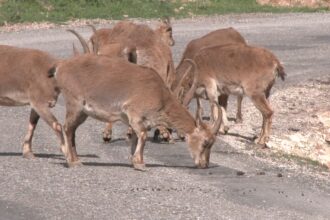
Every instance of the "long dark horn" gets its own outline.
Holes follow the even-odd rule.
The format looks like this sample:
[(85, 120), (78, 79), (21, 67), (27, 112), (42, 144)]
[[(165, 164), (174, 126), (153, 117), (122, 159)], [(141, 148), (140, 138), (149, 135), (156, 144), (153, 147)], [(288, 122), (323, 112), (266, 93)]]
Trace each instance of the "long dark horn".
[(95, 38), (95, 42), (93, 41), (91, 41), (93, 46), (93, 50), (94, 54), (97, 54), (99, 49), (98, 38), (96, 32), (97, 34), (97, 30), (95, 26), (91, 24), (88, 24), (89, 28), (90, 26), (93, 32), (94, 37), (95, 36), (94, 40)]
[(173, 91), (174, 94), (177, 98), (179, 95), (179, 91), (180, 93), (181, 87), (182, 85), (184, 80), (187, 76), (192, 67), (193, 66), (190, 66), (183, 75), (180, 80), (176, 87)]
[(193, 97), (195, 92), (197, 88), (198, 80), (198, 76), (196, 64), (193, 60), (189, 59), (185, 59), (185, 61), (187, 61), (191, 63), (193, 68), (194, 76), (193, 83), (190, 89), (187, 93), (183, 100), (183, 104), (184, 106), (188, 106), (188, 105)]
[(221, 123), (223, 123), (222, 120), (222, 111), (219, 105), (217, 105), (218, 111), (218, 117), (214, 124), (214, 125), (211, 130), (214, 135), (216, 135), (218, 133)]
[(86, 53), (90, 53), (90, 50), (86, 42), (81, 35), (76, 32), (77, 31), (70, 29), (68, 29), (66, 30), (72, 33), (77, 37), (81, 44), (83, 48), (85, 54)]

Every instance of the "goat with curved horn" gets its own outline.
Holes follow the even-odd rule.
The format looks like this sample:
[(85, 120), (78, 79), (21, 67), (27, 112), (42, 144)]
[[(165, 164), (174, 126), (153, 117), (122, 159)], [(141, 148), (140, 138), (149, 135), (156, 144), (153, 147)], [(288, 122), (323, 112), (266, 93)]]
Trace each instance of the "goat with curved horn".
[(99, 46), (97, 34), (97, 30), (95, 26), (91, 24), (88, 24), (88, 26), (92, 29), (94, 37), (95, 35), (96, 37), (94, 38), (95, 42), (91, 40), (92, 45), (94, 54), (98, 54), (99, 48)]
[(184, 98), (183, 99), (183, 105), (187, 106), (193, 97), (197, 88), (198, 82), (198, 76), (196, 64), (193, 60), (189, 59), (185, 59), (185, 61), (188, 61), (192, 66), (194, 74), (193, 82), (191, 87)]
[(77, 37), (81, 44), (83, 48), (84, 53), (90, 53), (90, 50), (87, 44), (87, 43), (83, 37), (78, 33), (74, 30), (72, 29), (67, 29), (67, 31), (71, 32), (73, 34)]

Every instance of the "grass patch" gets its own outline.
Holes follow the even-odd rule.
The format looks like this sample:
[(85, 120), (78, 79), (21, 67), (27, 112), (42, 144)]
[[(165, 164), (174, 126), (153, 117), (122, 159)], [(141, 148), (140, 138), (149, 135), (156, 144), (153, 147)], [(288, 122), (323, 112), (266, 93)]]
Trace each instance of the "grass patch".
[(255, 0), (197, 0), (194, 2), (183, 2), (179, 0), (89, 0), (4, 0), (0, 1), (0, 24), (10, 23), (37, 22), (47, 21), (57, 23), (75, 19), (92, 19), (96, 18), (111, 19), (122, 19), (126, 17), (135, 18), (157, 18), (167, 16), (179, 18), (197, 15), (208, 15), (232, 13), (243, 13), (266, 12), (280, 13), (281, 12), (310, 12), (329, 11), (329, 9), (321, 8), (316, 9), (302, 8), (281, 8), (266, 6), (261, 6), (257, 4)]

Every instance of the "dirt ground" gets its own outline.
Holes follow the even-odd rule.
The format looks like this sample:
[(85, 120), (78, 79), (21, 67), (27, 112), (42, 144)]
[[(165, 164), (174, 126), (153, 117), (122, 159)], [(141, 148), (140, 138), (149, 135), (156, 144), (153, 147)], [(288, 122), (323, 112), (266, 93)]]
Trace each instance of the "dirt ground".
[(266, 5), (290, 7), (309, 7), (313, 8), (320, 7), (330, 7), (330, 3), (329, 0), (257, 0), (258, 3), (262, 5)]
[[(276, 109), (273, 118), (272, 134), (268, 143), (269, 151), (262, 151), (267, 155), (271, 154), (286, 155), (289, 157), (295, 157), (296, 160), (302, 159), (315, 164), (319, 163), (330, 168), (330, 122), (330, 104), (329, 100), (330, 92), (330, 75), (318, 78), (309, 80), (281, 90), (278, 90), (270, 96), (270, 101), (273, 109)], [(248, 147), (254, 134), (260, 131), (261, 119), (263, 118), (250, 101), (243, 102), (244, 122), (241, 124), (236, 124), (232, 119), (230, 134), (222, 137), (234, 146), (253, 152), (257, 152), (256, 148)], [(232, 104), (229, 116), (234, 119), (236, 104)]]

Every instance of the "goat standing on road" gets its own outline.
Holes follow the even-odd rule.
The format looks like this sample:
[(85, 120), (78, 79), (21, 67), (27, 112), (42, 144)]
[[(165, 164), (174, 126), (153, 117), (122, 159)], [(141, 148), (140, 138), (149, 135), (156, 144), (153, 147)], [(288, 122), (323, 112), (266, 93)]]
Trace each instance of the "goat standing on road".
[(46, 53), (38, 50), (19, 48), (10, 46), (0, 45), (0, 67), (0, 105), (5, 106), (18, 106), (31, 105), (31, 110), (28, 131), (24, 139), (23, 150), (23, 158), (33, 158), (32, 143), (33, 134), (40, 117), (53, 129), (60, 140), (61, 145), (61, 149), (65, 154), (64, 147), (64, 140), (61, 126), (50, 110), (50, 108), (55, 106), (59, 94), (59, 90), (56, 88), (54, 79), (48, 78), (48, 70), (58, 61)]
[(119, 58), (115, 59), (87, 54), (80, 56), (61, 62), (55, 67), (51, 69), (49, 77), (55, 77), (66, 103), (66, 117), (64, 127), (65, 133), (67, 137), (68, 157), (69, 165), (79, 164), (75, 142), (75, 132), (79, 125), (83, 123), (88, 116), (107, 122), (114, 122), (120, 120), (133, 128), (132, 140), (132, 162), (135, 169), (144, 169), (143, 151), (147, 136), (147, 131), (151, 128), (157, 126), (173, 127), (185, 134), (186, 134), (186, 139), (190, 147), (190, 151), (195, 163), (199, 167), (204, 168), (208, 167), (211, 148), (216, 139), (215, 135), (220, 127), (221, 115), (221, 111), (212, 129), (202, 123), (196, 122), (189, 112), (176, 98), (167, 87), (162, 79), (153, 69), (136, 65)]
[[(284, 69), (277, 58), (268, 50), (261, 48), (244, 45), (235, 45), (231, 44), (226, 46), (215, 46), (202, 49), (194, 58), (197, 68), (198, 83), (194, 94), (191, 94), (185, 99), (190, 100), (195, 96), (197, 98), (205, 98), (209, 100), (211, 104), (213, 118), (216, 118), (218, 97), (221, 94), (247, 95), (252, 101), (256, 107), (261, 113), (263, 117), (263, 121), (260, 135), (255, 142), (261, 145), (265, 145), (269, 137), (272, 121), (273, 110), (272, 110), (268, 99), (270, 91), (278, 75), (282, 80), (286, 79)], [(227, 125), (227, 120), (225, 109), (222, 113), (223, 123), (222, 129)], [(219, 131), (224, 133), (223, 129)]]

